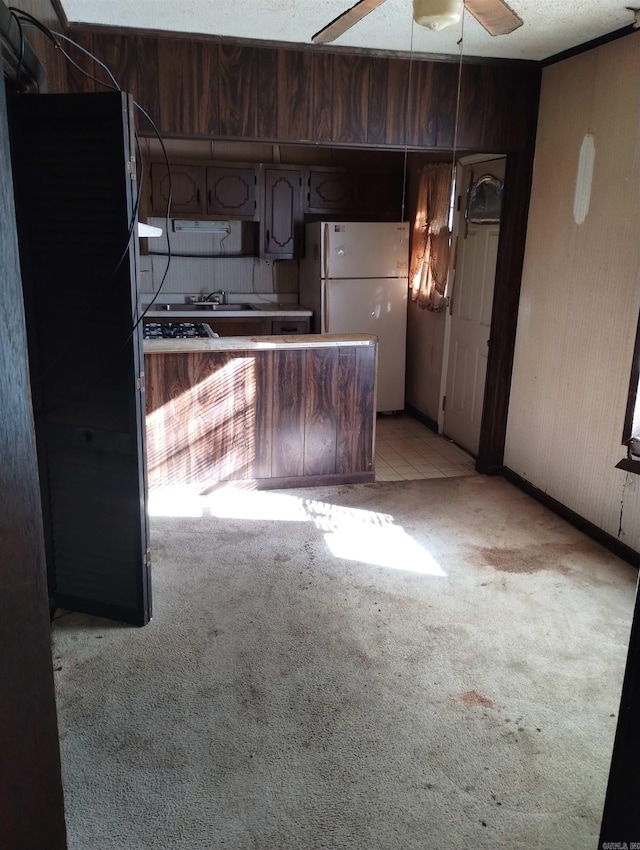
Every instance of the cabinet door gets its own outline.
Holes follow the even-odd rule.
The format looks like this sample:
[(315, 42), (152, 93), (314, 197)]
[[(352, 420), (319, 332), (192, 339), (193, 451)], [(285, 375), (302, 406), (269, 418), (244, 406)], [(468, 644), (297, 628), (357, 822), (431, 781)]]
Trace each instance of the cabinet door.
[(206, 318), (201, 320), (210, 326), (213, 331), (222, 337), (235, 336), (259, 336), (268, 335), (270, 330), (270, 322), (260, 317), (252, 318), (230, 317), (231, 318), (212, 319)]
[[(133, 153), (133, 104), (129, 95), (117, 93), (18, 96), (12, 103), (13, 172), (23, 274), (32, 394), (35, 415), (49, 588), (53, 606), (143, 625), (151, 616), (151, 594), (146, 505), (146, 474), (144, 448), (144, 393), (141, 325), (134, 325), (137, 311), (138, 240), (129, 238), (136, 187), (127, 168)], [(109, 310), (100, 312), (108, 291)]]
[(265, 166), (264, 171), (264, 208), (261, 220), (261, 237), (260, 256), (267, 258), (293, 258), (301, 254), (303, 225), (302, 208), (302, 177), (300, 169), (271, 166)]
[(308, 169), (306, 182), (307, 186), (305, 212), (313, 214), (347, 214), (355, 212), (357, 204), (357, 180), (356, 175), (340, 170), (318, 168)]
[(151, 206), (153, 214), (162, 215), (167, 214), (167, 205), (171, 187), (171, 204), (170, 215), (183, 214), (194, 214), (201, 215), (204, 211), (204, 193), (205, 171), (203, 166), (171, 164), (171, 180), (165, 163), (152, 163), (151, 170), (151, 179), (152, 191)]
[(206, 170), (207, 196), (207, 214), (227, 216), (238, 219), (257, 220), (257, 169), (253, 167), (237, 167), (229, 165), (208, 166)]

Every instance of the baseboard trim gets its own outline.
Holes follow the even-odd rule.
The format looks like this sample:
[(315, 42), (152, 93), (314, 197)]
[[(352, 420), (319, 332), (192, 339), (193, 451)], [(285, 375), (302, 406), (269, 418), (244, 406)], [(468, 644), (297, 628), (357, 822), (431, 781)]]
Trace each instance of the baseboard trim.
[(411, 416), (436, 433), (438, 433), (438, 423), (427, 415), (420, 411), (416, 408), (409, 404), (405, 404), (405, 409)]
[(476, 470), (480, 473), (485, 475), (490, 476), (504, 475), (504, 471), (505, 467), (492, 464), (485, 465), (477, 460), (476, 466)]
[(375, 472), (370, 470), (365, 472), (358, 472), (334, 474), (265, 478), (237, 482), (237, 483), (251, 485), (259, 490), (272, 489), (284, 489), (340, 485), (347, 484), (375, 483)]
[(527, 494), (554, 512), (617, 556), (635, 567), (640, 567), (640, 553), (623, 543), (571, 509), (535, 486), (507, 467), (503, 467), (501, 473), (504, 478)]

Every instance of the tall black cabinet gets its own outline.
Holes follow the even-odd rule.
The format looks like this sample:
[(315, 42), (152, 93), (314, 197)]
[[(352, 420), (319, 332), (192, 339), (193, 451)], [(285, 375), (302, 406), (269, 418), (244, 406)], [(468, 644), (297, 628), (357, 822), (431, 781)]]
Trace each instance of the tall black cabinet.
[(136, 328), (138, 256), (135, 208), (137, 189), (131, 96), (113, 93), (77, 95), (24, 95), (11, 98), (9, 109), (13, 173), (43, 513), (50, 605), (144, 625), (151, 617), (150, 571), (144, 447), (144, 385), (141, 325)]

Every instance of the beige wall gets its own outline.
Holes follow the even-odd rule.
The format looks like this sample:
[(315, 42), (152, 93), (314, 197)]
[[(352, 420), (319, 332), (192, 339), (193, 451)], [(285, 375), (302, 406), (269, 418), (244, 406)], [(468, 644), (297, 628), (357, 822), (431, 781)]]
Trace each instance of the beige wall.
[(438, 418), (445, 329), (445, 312), (434, 313), (420, 307), (409, 299), (407, 321), (406, 397), (406, 403), (437, 422)]
[[(517, 334), (505, 457), (505, 465), (583, 517), (635, 549), (640, 549), (640, 479), (613, 468), (624, 455), (621, 440), (640, 302), (640, 34), (635, 34), (544, 69), (533, 184)], [(579, 149), (586, 132), (594, 133), (596, 152), (590, 208), (584, 224), (577, 225), (572, 214)]]

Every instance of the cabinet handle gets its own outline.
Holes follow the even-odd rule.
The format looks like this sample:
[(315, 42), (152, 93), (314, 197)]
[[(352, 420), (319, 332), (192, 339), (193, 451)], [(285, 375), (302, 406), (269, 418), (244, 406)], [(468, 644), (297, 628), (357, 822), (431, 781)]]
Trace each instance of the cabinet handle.
[(212, 204), (212, 196), (211, 189), (208, 190), (207, 199), (208, 207), (210, 208)]
[(197, 189), (196, 192), (196, 197), (198, 206), (200, 206), (200, 189)]
[(266, 238), (265, 247), (269, 248), (270, 236), (270, 232), (268, 228), (266, 231)]
[(295, 326), (281, 326), (280, 331), (283, 333), (294, 333), (294, 334), (298, 332), (298, 327), (294, 325)]

